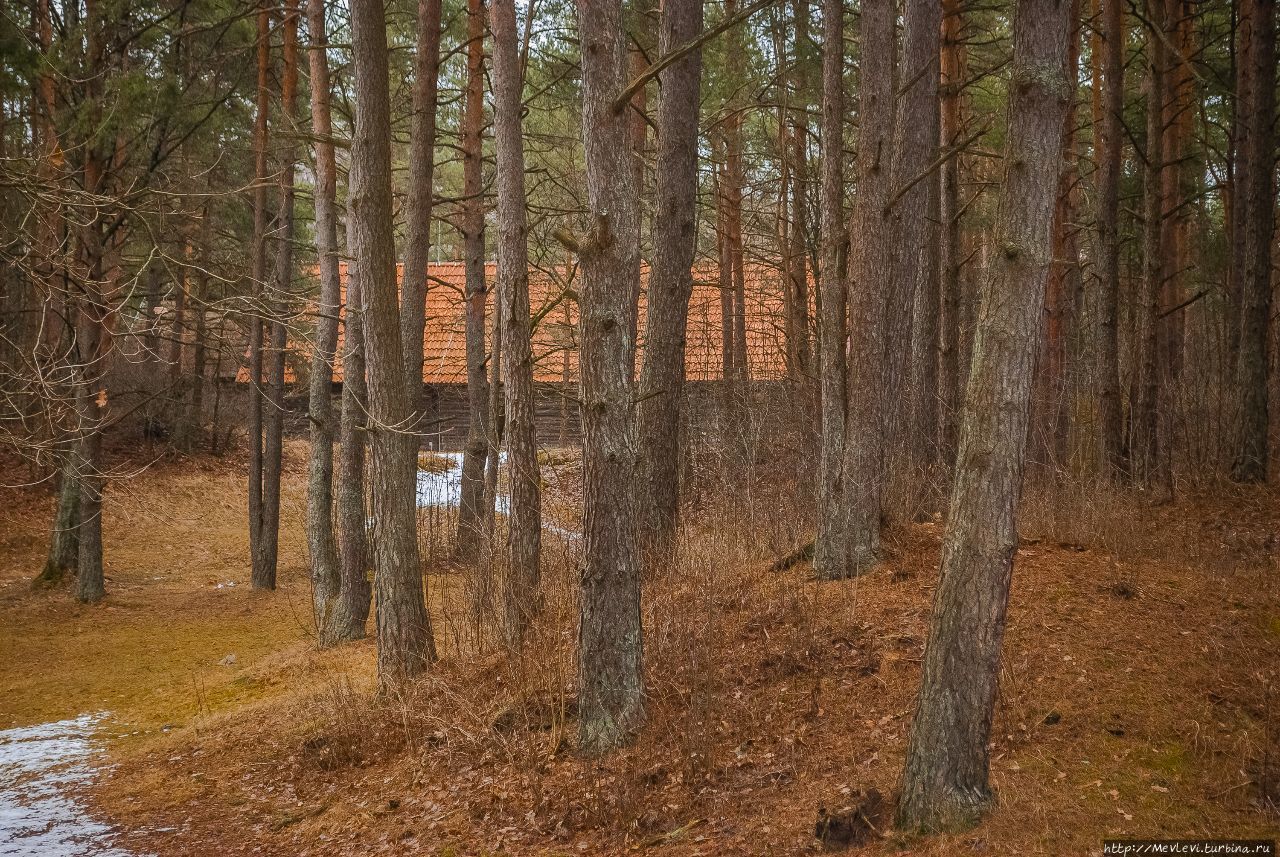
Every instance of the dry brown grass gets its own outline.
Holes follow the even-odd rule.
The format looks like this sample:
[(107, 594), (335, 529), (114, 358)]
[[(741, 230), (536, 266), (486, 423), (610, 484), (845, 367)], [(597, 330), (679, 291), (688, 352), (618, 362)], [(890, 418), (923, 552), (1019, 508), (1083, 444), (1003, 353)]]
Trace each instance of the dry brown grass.
[[(684, 535), (680, 557), (645, 580), (649, 721), (633, 747), (603, 759), (582, 759), (573, 752), (576, 542), (548, 538), (544, 618), (523, 659), (510, 662), (493, 647), (491, 629), (467, 625), (462, 573), (432, 575), (432, 604), (444, 656), (434, 673), (395, 699), (372, 695), (370, 643), (317, 654), (298, 635), (253, 666), (270, 691), (191, 721), (194, 727), (122, 748), (97, 800), (139, 850), (163, 854), (615, 854), (652, 848), (671, 855), (807, 853), (816, 847), (812, 834), (819, 807), (837, 809), (861, 788), (894, 792), (917, 683), (941, 535), (936, 522), (893, 530), (887, 566), (857, 581), (817, 584), (803, 565), (781, 575), (765, 571), (769, 561), (805, 541), (808, 526), (785, 482), (765, 478), (732, 493), (708, 491)], [(991, 757), (999, 804), (980, 828), (961, 836), (875, 843), (860, 854), (1099, 854), (1102, 836), (1272, 835), (1280, 821), (1258, 783), (1275, 774), (1280, 717), (1275, 706), (1280, 624), (1274, 541), (1280, 510), (1274, 494), (1258, 490), (1152, 506), (1122, 495), (1050, 503), (1031, 489), (1025, 510)], [(574, 496), (576, 470), (569, 464), (555, 487), (562, 499)], [(156, 475), (151, 501), (168, 493), (166, 476)], [(136, 599), (147, 604), (165, 585), (157, 581)], [(207, 603), (212, 594), (195, 586), (192, 603)]]

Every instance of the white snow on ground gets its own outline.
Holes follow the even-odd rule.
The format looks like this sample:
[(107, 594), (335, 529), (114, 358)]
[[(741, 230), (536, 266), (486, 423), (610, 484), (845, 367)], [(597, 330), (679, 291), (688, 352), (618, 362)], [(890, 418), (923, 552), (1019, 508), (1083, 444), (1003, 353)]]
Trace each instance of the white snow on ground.
[(78, 794), (95, 776), (93, 761), (103, 750), (93, 739), (95, 726), (105, 714), (86, 714), (74, 719), (0, 731), (0, 857), (130, 857), (130, 853), (113, 845), (115, 834), (110, 827), (92, 818)]
[[(450, 461), (448, 468), (437, 472), (418, 470), (417, 477), (416, 499), (418, 508), (439, 507), (458, 507), (461, 501), (463, 452), (440, 452), (432, 454), (438, 458)], [(567, 540), (580, 539), (580, 533), (543, 521), (543, 529)], [(499, 514), (508, 515), (510, 499), (507, 493), (499, 493), (496, 502), (496, 509)], [(506, 463), (506, 452), (500, 454), (500, 463)]]

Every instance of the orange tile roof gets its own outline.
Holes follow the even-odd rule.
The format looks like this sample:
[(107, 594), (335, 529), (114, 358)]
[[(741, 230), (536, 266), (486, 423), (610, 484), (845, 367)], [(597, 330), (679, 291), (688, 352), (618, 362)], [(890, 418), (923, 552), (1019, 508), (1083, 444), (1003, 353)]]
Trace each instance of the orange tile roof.
[[(577, 382), (577, 282), (568, 282), (565, 268), (550, 271), (531, 270), (529, 286), (531, 311), (536, 321), (533, 337), (535, 381), (544, 383)], [(431, 264), (428, 271), (423, 380), (429, 384), (462, 384), (466, 383), (464, 281), (464, 262), (447, 262)], [(785, 344), (781, 272), (760, 263), (748, 263), (745, 270), (747, 350), (750, 375), (754, 379), (775, 379), (785, 376)], [(719, 380), (721, 376), (721, 318), (718, 267), (713, 263), (699, 263), (694, 269), (694, 286), (688, 314), (686, 358), (686, 377), (690, 380)], [(646, 269), (642, 271), (637, 367), (641, 362), (644, 343)], [(490, 287), (487, 312), (492, 313), (497, 263), (487, 261), (484, 272)], [(347, 267), (341, 266), (343, 309), (345, 313)], [(308, 343), (291, 347), (301, 358), (310, 352)], [(341, 361), (335, 367), (335, 381), (342, 381)], [(242, 369), (236, 380), (247, 381), (247, 372)], [(287, 371), (287, 382), (295, 381), (291, 366)], [(339, 333), (339, 355), (345, 327)]]

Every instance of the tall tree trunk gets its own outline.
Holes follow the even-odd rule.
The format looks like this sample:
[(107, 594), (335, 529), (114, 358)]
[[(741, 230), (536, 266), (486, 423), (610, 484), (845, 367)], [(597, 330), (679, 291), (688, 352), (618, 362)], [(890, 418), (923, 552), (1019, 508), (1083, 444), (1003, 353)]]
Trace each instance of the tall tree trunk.
[[(82, 603), (95, 603), (105, 596), (102, 532), (102, 497), (105, 481), (103, 434), (108, 396), (105, 384), (106, 363), (111, 351), (112, 316), (110, 301), (116, 298), (114, 287), (120, 276), (117, 258), (107, 261), (108, 243), (102, 233), (104, 211), (94, 207), (92, 217), (78, 227), (78, 241), (83, 275), (75, 353), (77, 358), (75, 400), (78, 434), (77, 462), (80, 467), (79, 547), (74, 598)], [(96, 69), (103, 66), (106, 23), (97, 0), (85, 0), (86, 47), (85, 68)], [(83, 147), (82, 188), (91, 199), (106, 194), (106, 171), (111, 159), (100, 152), (98, 141), (88, 140)], [(93, 74), (86, 87), (86, 103), (90, 105), (89, 128), (96, 128), (101, 121), (102, 75)]]
[[(341, 317), (345, 333), (342, 356), (343, 380), (339, 429), (339, 479), (335, 494), (339, 543), (339, 567), (340, 575), (338, 601), (333, 617), (335, 639), (350, 640), (365, 638), (373, 588), (368, 574), (371, 563), (368, 529), (369, 516), (365, 498), (365, 436), (367, 405), (362, 294), (359, 276), (350, 264), (347, 269), (346, 301)], [(348, 245), (354, 239), (348, 227)]]
[(177, 272), (177, 279), (174, 284), (173, 307), (169, 327), (168, 353), (166, 357), (167, 383), (169, 398), (167, 421), (174, 447), (180, 447), (186, 433), (181, 421), (185, 412), (185, 381), (182, 370), (191, 261), (192, 247), (189, 229), (184, 229), (181, 239), (179, 255), (182, 261)]
[[(653, 230), (653, 260), (649, 278), (644, 363), (640, 379), (638, 415), (639, 444), (637, 484), (638, 530), (645, 534), (646, 548), (657, 557), (670, 557), (674, 550), (679, 508), (680, 415), (683, 399), (688, 311), (692, 290), (692, 267), (697, 235), (696, 204), (700, 86), (702, 63), (700, 48), (662, 70), (659, 77), (657, 176), (657, 207)], [(664, 56), (699, 37), (703, 24), (702, 0), (665, 0), (661, 12), (659, 55)]]
[(1253, 0), (1233, 0), (1231, 7), (1235, 20), (1231, 35), (1231, 53), (1234, 66), (1234, 91), (1232, 100), (1232, 126), (1230, 159), (1228, 163), (1229, 198), (1228, 229), (1231, 251), (1225, 319), (1226, 335), (1226, 354), (1232, 387), (1236, 380), (1241, 332), (1242, 307), (1246, 286), (1249, 198), (1249, 168), (1252, 125), (1250, 107), (1253, 102), (1252, 85), (1251, 43)]
[(208, 303), (210, 294), (209, 287), (208, 254), (211, 232), (207, 204), (202, 211), (198, 246), (201, 262), (198, 267), (191, 297), (194, 316), (190, 386), (190, 395), (187, 401), (187, 413), (183, 420), (184, 430), (182, 441), (183, 448), (190, 450), (201, 446), (204, 440), (203, 421), (205, 389), (205, 377), (208, 359)]
[(356, 271), (361, 285), (369, 399), (370, 470), (372, 505), (379, 680), (385, 687), (425, 671), (435, 655), (429, 614), (426, 610), (416, 528), (416, 434), (404, 433), (412, 418), (407, 394), (399, 309), (396, 299), (396, 268), (392, 225), (390, 119), (385, 11), (380, 0), (352, 0), (350, 5), (355, 92), (354, 133), (351, 158), (350, 192)]
[(823, 7), (821, 165), (821, 261), (819, 275), (819, 324), (821, 437), (817, 502), (818, 528), (814, 554), (814, 569), (819, 578), (843, 577), (848, 550), (842, 500), (842, 465), (844, 449), (846, 394), (846, 339), (847, 291), (839, 259), (846, 236), (843, 202), (844, 54), (844, 0), (824, 0)]
[(1276, 61), (1275, 0), (1250, 0), (1253, 9), (1249, 55), (1254, 90), (1249, 115), (1247, 185), (1238, 189), (1247, 195), (1244, 272), (1241, 309), (1242, 323), (1236, 377), (1240, 431), (1232, 475), (1239, 482), (1265, 482), (1268, 476), (1269, 449), (1268, 340), (1272, 298), (1271, 253), (1275, 221), (1274, 172), (1276, 152), (1275, 111), (1275, 89)]
[(579, 648), (579, 746), (586, 753), (604, 752), (625, 742), (643, 717), (643, 659), (639, 571), (632, 497), (635, 450), (632, 379), (627, 370), (629, 306), (638, 272), (638, 218), (626, 114), (612, 105), (626, 84), (626, 53), (620, 0), (578, 0), (577, 6), (582, 55), (583, 124), (590, 231), (580, 251), (582, 270), (580, 360), (584, 430), (584, 566), (581, 576)]
[(481, 0), (467, 0), (467, 80), (464, 95), (461, 135), (463, 163), (463, 205), (462, 230), (464, 239), (465, 281), (465, 344), (468, 403), (468, 428), (463, 458), (456, 545), (458, 560), (474, 564), (480, 560), (486, 535), (484, 524), (485, 474), (491, 435), (489, 420), (489, 387), (486, 362), (486, 303), (488, 296), (485, 269), (485, 220), (482, 193), (484, 102), (484, 9)]
[(311, 37), (309, 59), (315, 164), (315, 243), (319, 266), (320, 285), (309, 393), (310, 450), (306, 520), (317, 640), (322, 649), (342, 640), (342, 623), (336, 621), (339, 611), (338, 599), (341, 586), (337, 543), (334, 530), (333, 475), (333, 448), (336, 435), (332, 399), (333, 376), (341, 299), (340, 262), (337, 243), (336, 164), (330, 106), (330, 83), (324, 0), (307, 0), (308, 27)]
[[(743, 158), (743, 117), (746, 105), (742, 103), (741, 89), (735, 87), (728, 106), (729, 114), (722, 123), (725, 146), (724, 195), (726, 210), (725, 220), (733, 295), (732, 339), (735, 397), (731, 419), (743, 421), (749, 418), (749, 370), (747, 354), (745, 314), (745, 270), (743, 226), (743, 200), (745, 181)], [(738, 57), (747, 55), (743, 27), (735, 26), (726, 33), (726, 55)], [(729, 18), (735, 16), (739, 8), (738, 0), (724, 0), (724, 15)], [(749, 432), (743, 424), (738, 429), (743, 439)], [(736, 82), (738, 72), (731, 69), (730, 83)]]
[[(645, 178), (645, 151), (649, 124), (647, 120), (647, 87), (640, 87), (633, 96), (627, 110), (632, 150), (632, 166), (637, 197), (643, 197), (646, 189)], [(650, 15), (641, 2), (631, 3), (634, 29), (628, 32), (629, 43), (628, 56), (629, 69), (632, 77), (637, 77), (647, 71), (648, 63), (640, 41), (650, 42), (652, 38), (652, 27)], [(634, 379), (636, 371), (637, 347), (639, 332), (639, 314), (640, 280), (636, 277), (628, 328), (631, 345), (628, 362)], [(638, 208), (638, 228), (643, 228), (643, 205)]]
[(1071, 0), (1073, 28), (1068, 57), (1068, 80), (1072, 86), (1071, 100), (1063, 125), (1062, 162), (1056, 198), (1051, 253), (1052, 260), (1046, 292), (1044, 349), (1037, 367), (1037, 390), (1033, 402), (1032, 436), (1029, 440), (1032, 460), (1039, 459), (1056, 470), (1064, 461), (1066, 449), (1067, 365), (1068, 322), (1072, 305), (1073, 283), (1078, 271), (1075, 237), (1074, 190), (1076, 179), (1075, 133), (1076, 129), (1075, 92), (1078, 79), (1080, 0)]
[(937, 218), (929, 216), (935, 182), (921, 176), (936, 159), (939, 141), (939, 71), (942, 12), (940, 0), (907, 0), (904, 11), (902, 55), (895, 115), (895, 142), (891, 192), (900, 196), (889, 211), (892, 247), (887, 386), (908, 393), (887, 413), (889, 426), (891, 473), (900, 491), (901, 513), (915, 513), (937, 452), (936, 419), (938, 299), (937, 290)]
[(721, 315), (721, 375), (724, 397), (721, 409), (726, 421), (731, 413), (736, 398), (735, 385), (737, 374), (735, 366), (734, 283), (731, 243), (729, 234), (727, 188), (727, 169), (717, 156), (723, 150), (719, 137), (713, 140), (713, 178), (716, 221), (715, 232), (718, 267), (718, 286)]
[(49, 551), (44, 568), (33, 581), (33, 586), (41, 588), (57, 586), (69, 572), (74, 572), (78, 569), (80, 508), (80, 493), (79, 467), (76, 457), (76, 453), (73, 449), (67, 453), (61, 468), (57, 495), (58, 500), (51, 530)]
[(1144, 181), (1143, 265), (1142, 285), (1136, 310), (1136, 335), (1134, 360), (1137, 377), (1137, 389), (1133, 407), (1131, 477), (1144, 484), (1159, 477), (1160, 463), (1158, 420), (1162, 384), (1158, 344), (1159, 309), (1165, 270), (1163, 239), (1164, 229), (1164, 107), (1167, 96), (1166, 75), (1167, 65), (1165, 11), (1163, 0), (1148, 0), (1146, 10), (1150, 25), (1147, 48), (1149, 70), (1147, 100), (1147, 124)]
[(1124, 63), (1125, 28), (1123, 0), (1102, 0), (1105, 47), (1102, 61), (1104, 86), (1102, 97), (1103, 122), (1098, 146), (1097, 211), (1096, 217), (1099, 249), (1096, 306), (1096, 364), (1094, 370), (1104, 470), (1114, 478), (1123, 471), (1126, 459), (1120, 389), (1118, 324), (1120, 276), (1119, 195), (1123, 147)]
[[(942, 462), (949, 467), (953, 462), (958, 436), (958, 418), (961, 378), (960, 355), (963, 248), (961, 219), (960, 180), (961, 157), (957, 154), (941, 166), (939, 267), (940, 281), (940, 360), (938, 389), (941, 454)], [(963, 88), (967, 77), (967, 51), (964, 39), (965, 13), (961, 0), (944, 0), (941, 42), (940, 117), (940, 142), (945, 149), (958, 145), (965, 125)]]
[(895, 7), (893, 0), (864, 0), (861, 11), (860, 35), (863, 48), (859, 93), (860, 113), (857, 170), (858, 181), (850, 232), (850, 251), (848, 383), (841, 502), (845, 555), (814, 571), (826, 580), (857, 575), (870, 570), (880, 559), (882, 460), (885, 428), (883, 382), (886, 360), (887, 293), (884, 285), (890, 274), (890, 243), (893, 239), (885, 209), (890, 197), (890, 166), (893, 161), (893, 121), (896, 58)]
[(267, 230), (268, 117), (270, 106), (270, 5), (261, 0), (257, 13), (257, 102), (253, 138), (254, 158), (253, 227), (251, 277), (254, 297), (250, 320), (248, 444), (250, 448), (248, 502), (251, 572), (251, 581), (254, 588), (273, 588), (274, 569), (262, 568), (264, 556), (263, 544), (266, 522), (264, 499), (264, 392), (263, 388), (265, 288), (267, 272)]
[(811, 11), (806, 0), (792, 0), (795, 52), (793, 67), (793, 108), (789, 116), (790, 132), (790, 176), (791, 180), (788, 267), (791, 279), (791, 328), (794, 340), (791, 344), (797, 381), (800, 385), (801, 401), (809, 404), (812, 391), (810, 334), (808, 256), (806, 243), (808, 167), (807, 163), (808, 111), (808, 80), (805, 47), (810, 41), (808, 22)]
[[(434, 152), (437, 133), (437, 106), (442, 8), (442, 0), (418, 0), (411, 129), (406, 208), (407, 212), (401, 289), (400, 330), (408, 405), (412, 414), (414, 438), (417, 442), (422, 414), (418, 412), (423, 395), (424, 334), (428, 266), (430, 254), (434, 177)], [(416, 474), (416, 454), (411, 466)]]
[(504, 631), (507, 644), (516, 649), (522, 644), (538, 601), (541, 518), (540, 472), (537, 459), (536, 412), (529, 289), (522, 113), (523, 70), (518, 55), (514, 0), (491, 0), (491, 27), (493, 35), (493, 72), (494, 128), (497, 179), (498, 261), (498, 304), (502, 307), (504, 384), (507, 456), (510, 488), (506, 563), (503, 594)]
[(281, 120), (287, 130), (280, 153), (279, 204), (275, 235), (276, 246), (275, 293), (267, 302), (272, 309), (270, 352), (267, 370), (267, 405), (264, 421), (262, 510), (262, 527), (258, 544), (260, 554), (255, 565), (254, 588), (275, 589), (277, 575), (283, 447), (285, 360), (288, 333), (286, 323), (287, 306), (292, 289), (296, 152), (293, 130), (296, 115), (298, 0), (286, 0), (282, 28)]
[(955, 479), (942, 552), (942, 566), (924, 658), (921, 685), (903, 773), (897, 820), (900, 827), (935, 831), (973, 825), (990, 799), (988, 748), (1013, 560), (1018, 540), (1015, 519), (1023, 473), (1033, 371), (1040, 333), (1062, 139), (1062, 124), (1072, 88), (1066, 77), (1071, 4), (1053, 0), (1019, 0), (1016, 6), (1005, 175), (997, 216), (996, 254), (990, 262), (982, 291), (971, 373), (967, 387)]

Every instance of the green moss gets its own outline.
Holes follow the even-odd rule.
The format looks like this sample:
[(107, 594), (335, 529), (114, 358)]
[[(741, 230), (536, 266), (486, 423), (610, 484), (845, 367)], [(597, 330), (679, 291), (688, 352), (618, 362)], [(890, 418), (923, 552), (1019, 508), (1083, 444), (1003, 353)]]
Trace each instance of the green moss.
[(1185, 747), (1179, 743), (1173, 743), (1160, 748), (1153, 748), (1149, 762), (1150, 769), (1170, 777), (1180, 777), (1185, 773), (1189, 766), (1190, 761)]

